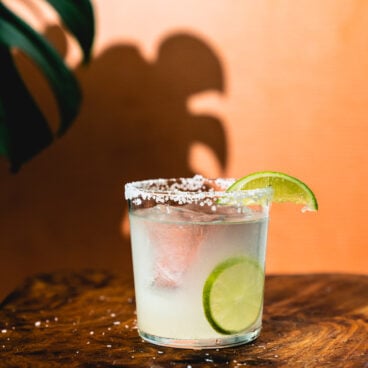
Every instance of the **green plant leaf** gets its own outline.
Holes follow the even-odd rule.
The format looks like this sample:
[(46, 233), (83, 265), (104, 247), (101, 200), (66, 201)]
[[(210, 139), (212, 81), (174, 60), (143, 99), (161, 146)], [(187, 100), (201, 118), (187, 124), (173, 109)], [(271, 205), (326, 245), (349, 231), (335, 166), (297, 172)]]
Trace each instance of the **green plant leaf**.
[[(59, 110), (60, 119), (58, 135), (62, 135), (69, 128), (77, 114), (81, 103), (81, 92), (77, 81), (60, 56), (48, 41), (4, 5), (0, 0), (0, 64), (1, 68), (0, 79), (0, 154), (9, 158), (12, 171), (17, 171), (23, 163), (31, 158), (50, 144), (53, 140), (53, 135), (46, 120), (23, 81), (14, 62), (12, 51), (19, 49), (35, 62), (47, 79), (56, 98)], [(90, 0), (45, 0), (53, 7), (60, 16), (62, 21), (76, 39), (82, 49), (84, 62), (89, 61), (95, 31), (93, 9)]]
[(95, 25), (93, 9), (90, 0), (46, 0), (59, 14), (63, 22), (77, 40), (83, 52), (84, 58), (84, 62), (88, 62), (89, 60), (94, 37), (95, 31)]
[(47, 41), (30, 27), (22, 20), (9, 10), (0, 2), (0, 43), (5, 46), (19, 48), (36, 62), (47, 78), (56, 97), (59, 108), (60, 118), (59, 135), (63, 134), (69, 127), (78, 112), (81, 100), (81, 94), (78, 83), (55, 50)]
[(53, 139), (52, 133), (46, 120), (38, 107), (29, 93), (14, 64), (12, 56), (8, 48), (0, 45), (0, 57), (1, 63), (0, 84), (0, 154), (9, 158), (11, 165), (11, 171), (15, 172), (18, 171), (22, 164), (38, 153), (50, 144)]

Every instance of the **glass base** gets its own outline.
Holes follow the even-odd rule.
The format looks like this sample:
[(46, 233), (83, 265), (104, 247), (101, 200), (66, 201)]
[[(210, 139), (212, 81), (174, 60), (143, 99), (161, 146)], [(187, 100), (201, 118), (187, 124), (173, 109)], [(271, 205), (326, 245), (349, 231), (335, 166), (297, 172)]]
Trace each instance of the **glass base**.
[(156, 345), (172, 347), (176, 348), (197, 349), (212, 349), (230, 347), (236, 346), (248, 343), (256, 339), (260, 334), (261, 329), (260, 327), (256, 329), (245, 333), (234, 335), (221, 337), (210, 339), (179, 339), (163, 337), (158, 336), (149, 334), (142, 331), (138, 330), (139, 335), (145, 340)]

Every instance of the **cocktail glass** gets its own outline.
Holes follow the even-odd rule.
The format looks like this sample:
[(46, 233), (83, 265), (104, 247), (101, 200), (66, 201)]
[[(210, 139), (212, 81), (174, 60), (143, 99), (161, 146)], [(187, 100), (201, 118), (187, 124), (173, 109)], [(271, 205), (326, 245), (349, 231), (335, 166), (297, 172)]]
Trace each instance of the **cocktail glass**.
[(227, 188), (233, 183), (234, 179), (207, 179), (200, 176), (190, 178), (146, 180), (125, 184), (125, 196), (128, 201), (132, 249), (138, 332), (143, 339), (155, 344), (167, 346), (198, 349), (203, 348), (215, 348), (238, 345), (252, 341), (260, 334), (262, 319), (265, 259), (268, 225), (268, 216), (272, 193), (272, 188), (257, 189), (248, 191), (226, 192)]

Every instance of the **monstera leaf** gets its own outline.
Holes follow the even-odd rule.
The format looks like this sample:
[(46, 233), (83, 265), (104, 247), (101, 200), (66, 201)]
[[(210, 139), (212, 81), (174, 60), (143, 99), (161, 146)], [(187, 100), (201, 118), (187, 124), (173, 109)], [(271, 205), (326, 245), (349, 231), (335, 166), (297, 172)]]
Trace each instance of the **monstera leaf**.
[[(0, 155), (4, 156), (10, 161), (10, 169), (14, 172), (18, 171), (23, 164), (51, 144), (55, 137), (46, 119), (27, 88), (14, 62), (12, 51), (16, 49), (26, 54), (35, 62), (47, 79), (54, 94), (58, 105), (60, 119), (57, 136), (64, 134), (70, 126), (78, 113), (81, 102), (81, 92), (77, 81), (60, 56), (49, 42), (7, 7), (0, 1)], [(45, 0), (56, 10), (64, 24), (76, 39), (82, 50), (84, 63), (89, 61), (94, 35), (94, 17), (92, 5), (89, 0)]]

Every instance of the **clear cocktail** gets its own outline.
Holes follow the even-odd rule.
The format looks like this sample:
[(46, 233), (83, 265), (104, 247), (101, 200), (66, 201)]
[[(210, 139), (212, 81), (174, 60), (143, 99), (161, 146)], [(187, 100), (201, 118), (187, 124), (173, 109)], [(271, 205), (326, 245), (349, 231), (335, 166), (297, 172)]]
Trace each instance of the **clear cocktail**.
[(224, 192), (234, 181), (224, 179), (210, 180), (197, 176), (189, 179), (149, 180), (127, 184), (125, 193), (129, 203), (129, 209), (138, 327), (139, 334), (146, 340), (161, 345), (192, 348), (205, 348), (238, 345), (255, 339), (260, 333), (262, 316), (264, 279), (264, 270), (269, 208), (272, 192), (271, 187), (246, 191)]

